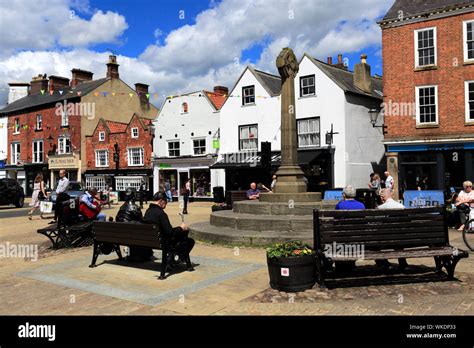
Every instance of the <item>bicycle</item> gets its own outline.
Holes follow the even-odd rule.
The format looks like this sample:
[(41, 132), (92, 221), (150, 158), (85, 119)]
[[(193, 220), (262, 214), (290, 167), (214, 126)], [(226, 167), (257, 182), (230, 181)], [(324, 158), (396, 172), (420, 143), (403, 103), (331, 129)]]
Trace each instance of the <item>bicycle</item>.
[(468, 220), (466, 223), (462, 232), (462, 235), (464, 242), (469, 249), (469, 250), (474, 251), (474, 209), (472, 209), (469, 215)]

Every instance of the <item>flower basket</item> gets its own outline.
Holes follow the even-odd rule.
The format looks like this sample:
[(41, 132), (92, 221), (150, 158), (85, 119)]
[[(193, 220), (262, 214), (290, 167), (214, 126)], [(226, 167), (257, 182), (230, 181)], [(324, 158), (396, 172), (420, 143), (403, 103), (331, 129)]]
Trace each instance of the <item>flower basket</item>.
[(306, 290), (312, 288), (316, 282), (316, 265), (315, 254), (313, 250), (299, 241), (290, 241), (292, 242), (278, 243), (271, 248), (267, 248), (267, 262), (270, 280), (270, 285), (272, 289), (288, 292), (297, 292)]

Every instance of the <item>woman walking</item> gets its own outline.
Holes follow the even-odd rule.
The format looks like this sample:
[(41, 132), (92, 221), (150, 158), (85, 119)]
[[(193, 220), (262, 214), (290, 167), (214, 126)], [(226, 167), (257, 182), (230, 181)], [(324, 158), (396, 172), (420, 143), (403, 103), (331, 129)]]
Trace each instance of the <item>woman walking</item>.
[(40, 201), (46, 198), (46, 194), (44, 189), (44, 185), (43, 176), (41, 173), (38, 173), (34, 181), (34, 184), (32, 198), (31, 202), (29, 205), (33, 208), (28, 212), (28, 216), (29, 220), (32, 220), (32, 214), (38, 209), (40, 205)]

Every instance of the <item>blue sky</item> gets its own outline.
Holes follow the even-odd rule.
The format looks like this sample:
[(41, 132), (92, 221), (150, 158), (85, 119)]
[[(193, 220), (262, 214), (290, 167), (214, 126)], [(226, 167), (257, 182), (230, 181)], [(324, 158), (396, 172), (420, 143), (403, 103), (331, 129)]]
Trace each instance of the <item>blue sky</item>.
[[(275, 58), (282, 47), (291, 46), (299, 58), (306, 53), (324, 61), (331, 55), (336, 62), (338, 53), (342, 53), (352, 70), (361, 53), (366, 53), (373, 73), (382, 74), (381, 47), (381, 31), (376, 23), (392, 5), (393, 0), (220, 0), (39, 0), (0, 0), (0, 32), (15, 35), (0, 35), (0, 90), (12, 81), (28, 81), (40, 73), (70, 77), (70, 69), (77, 68), (93, 71), (95, 79), (104, 76), (108, 53), (112, 50), (118, 57), (121, 78), (130, 85), (139, 82), (150, 84), (150, 90), (163, 96), (203, 89), (211, 89), (215, 85), (232, 86), (247, 64), (252, 64), (258, 69), (276, 73)], [(0, 105), (5, 102), (5, 91), (0, 96)]]

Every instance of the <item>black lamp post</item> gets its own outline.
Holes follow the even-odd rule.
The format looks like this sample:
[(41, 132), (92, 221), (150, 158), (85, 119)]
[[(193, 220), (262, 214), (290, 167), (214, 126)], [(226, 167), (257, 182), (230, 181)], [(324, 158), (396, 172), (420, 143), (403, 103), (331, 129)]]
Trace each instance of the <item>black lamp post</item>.
[(385, 124), (380, 125), (376, 125), (380, 112), (380, 110), (378, 109), (369, 109), (368, 111), (372, 125), (375, 128), (382, 128), (383, 134), (383, 135), (387, 134), (386, 131), (387, 126), (385, 126)]

